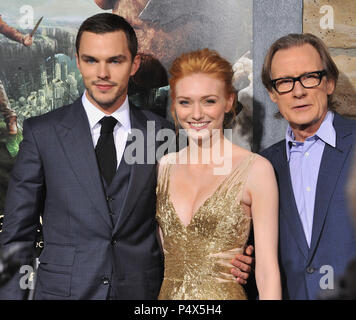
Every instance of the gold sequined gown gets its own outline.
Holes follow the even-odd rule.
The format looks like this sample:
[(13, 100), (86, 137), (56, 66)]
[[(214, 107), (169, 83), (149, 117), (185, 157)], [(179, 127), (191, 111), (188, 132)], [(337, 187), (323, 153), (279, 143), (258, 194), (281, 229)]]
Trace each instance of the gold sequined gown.
[(232, 300), (248, 299), (242, 286), (236, 282), (230, 271), (233, 266), (229, 263), (236, 252), (245, 247), (250, 231), (251, 218), (247, 215), (240, 201), (250, 165), (256, 156), (254, 153), (243, 160), (223, 181), (215, 191), (200, 207), (194, 215), (188, 226), (184, 226), (177, 214), (170, 198), (169, 189), (170, 172), (171, 164), (165, 165), (158, 179), (157, 192), (157, 207), (156, 218), (163, 233), (165, 263), (164, 278), (158, 299), (169, 300), (219, 300), (223, 299)]

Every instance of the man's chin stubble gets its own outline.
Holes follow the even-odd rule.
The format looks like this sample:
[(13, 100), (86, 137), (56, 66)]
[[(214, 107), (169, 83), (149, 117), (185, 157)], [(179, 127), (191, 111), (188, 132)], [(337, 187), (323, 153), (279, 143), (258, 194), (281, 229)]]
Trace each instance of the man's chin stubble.
[(120, 93), (111, 100), (109, 101), (101, 101), (95, 98), (95, 97), (89, 89), (88, 92), (90, 96), (101, 108), (105, 110), (109, 109), (122, 97), (123, 93), (119, 92)]
[(317, 118), (307, 123), (295, 125), (300, 131), (305, 131), (309, 128), (313, 126), (321, 120), (321, 118)]

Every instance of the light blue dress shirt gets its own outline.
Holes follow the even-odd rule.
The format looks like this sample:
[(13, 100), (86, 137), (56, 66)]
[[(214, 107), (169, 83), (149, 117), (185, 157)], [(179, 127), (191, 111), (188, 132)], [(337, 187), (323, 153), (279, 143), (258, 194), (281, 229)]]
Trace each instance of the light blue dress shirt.
[(295, 137), (290, 126), (288, 126), (286, 136), (286, 143), (287, 159), (289, 163), (292, 185), (296, 204), (303, 227), (306, 239), (309, 246), (311, 242), (313, 222), (315, 198), (320, 165), (325, 145), (325, 143), (335, 148), (336, 144), (336, 133), (333, 124), (334, 112), (328, 111), (321, 125), (316, 134), (308, 138), (303, 142), (295, 141)]

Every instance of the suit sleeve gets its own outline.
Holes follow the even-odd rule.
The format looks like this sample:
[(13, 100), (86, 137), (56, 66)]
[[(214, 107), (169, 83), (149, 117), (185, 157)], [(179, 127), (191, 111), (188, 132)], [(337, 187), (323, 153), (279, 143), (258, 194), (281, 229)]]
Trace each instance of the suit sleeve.
[[(14, 167), (11, 173), (6, 199), (2, 232), (0, 234), (1, 251), (7, 252), (16, 246), (20, 246), (23, 248), (15, 257), (18, 262), (22, 265), (32, 265), (34, 256), (34, 247), (36, 236), (36, 232), (39, 222), (39, 217), (43, 210), (44, 202), (45, 190), (43, 166), (37, 144), (29, 120), (25, 120), (23, 126), (23, 137)], [(20, 288), (20, 279), (23, 275), (18, 270), (12, 278), (0, 288), (0, 299), (23, 299), (27, 291)]]

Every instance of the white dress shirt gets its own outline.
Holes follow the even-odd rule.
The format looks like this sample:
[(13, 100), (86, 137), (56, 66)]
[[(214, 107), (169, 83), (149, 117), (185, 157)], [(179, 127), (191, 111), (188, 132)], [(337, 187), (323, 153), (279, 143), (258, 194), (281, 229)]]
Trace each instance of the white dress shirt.
[(86, 90), (82, 97), (82, 102), (88, 118), (94, 147), (94, 149), (96, 145), (100, 136), (101, 125), (99, 122), (103, 117), (108, 116), (112, 116), (119, 122), (115, 125), (113, 133), (114, 141), (116, 149), (117, 161), (117, 169), (124, 153), (128, 135), (131, 131), (130, 112), (128, 99), (127, 95), (123, 104), (114, 112), (110, 115), (106, 114), (100, 110), (89, 101), (86, 95)]

